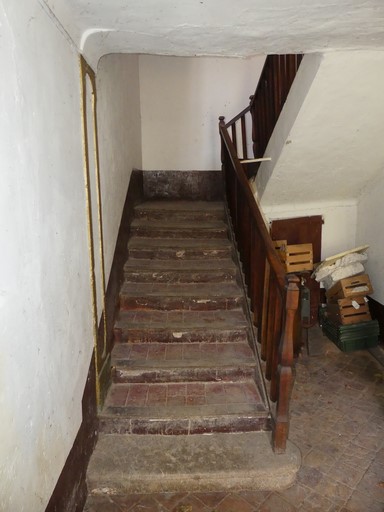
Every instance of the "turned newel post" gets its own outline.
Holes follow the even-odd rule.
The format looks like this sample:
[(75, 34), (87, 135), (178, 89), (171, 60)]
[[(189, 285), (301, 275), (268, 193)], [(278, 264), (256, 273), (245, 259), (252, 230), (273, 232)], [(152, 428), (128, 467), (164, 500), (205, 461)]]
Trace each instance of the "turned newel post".
[(290, 399), (293, 383), (293, 350), (294, 340), (295, 318), (299, 305), (299, 278), (294, 275), (287, 275), (285, 311), (285, 318), (279, 350), (278, 379), (278, 386), (279, 392), (276, 407), (276, 423), (273, 438), (273, 446), (276, 453), (284, 453), (289, 430), (289, 407)]

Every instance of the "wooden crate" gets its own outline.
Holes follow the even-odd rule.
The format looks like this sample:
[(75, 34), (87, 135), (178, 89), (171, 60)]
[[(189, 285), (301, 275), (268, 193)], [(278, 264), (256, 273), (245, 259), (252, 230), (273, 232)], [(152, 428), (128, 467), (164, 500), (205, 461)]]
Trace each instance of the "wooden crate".
[[(334, 322), (344, 325), (346, 325), (370, 321), (371, 319), (369, 308), (364, 296), (359, 296), (352, 298), (338, 299), (336, 303), (328, 304), (326, 308), (326, 314), (328, 318)], [(353, 303), (359, 307), (357, 309)]]
[(310, 243), (308, 244), (287, 245), (285, 252), (285, 264), (287, 273), (292, 273), (306, 271), (313, 271), (313, 251), (312, 244)]
[(328, 302), (335, 302), (339, 299), (356, 297), (366, 295), (373, 293), (373, 291), (369, 277), (366, 273), (362, 275), (354, 276), (347, 278), (342, 279), (326, 292)]
[(285, 264), (286, 258), (286, 252), (287, 240), (274, 240), (273, 243), (275, 248), (282, 263)]

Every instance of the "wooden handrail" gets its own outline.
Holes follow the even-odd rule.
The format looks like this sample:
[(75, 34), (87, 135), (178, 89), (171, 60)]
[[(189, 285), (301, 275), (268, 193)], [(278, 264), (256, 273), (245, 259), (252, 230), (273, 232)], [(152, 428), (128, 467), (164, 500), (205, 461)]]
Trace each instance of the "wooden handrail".
[[(252, 115), (252, 141), (255, 158), (262, 157), (262, 153), (256, 153), (261, 147), (265, 148), (286, 98), (301, 59), (294, 56), (273, 56), (267, 58), (259, 84), (249, 106), (227, 123), (224, 117), (219, 117), (219, 131), (221, 139), (221, 153), (223, 176), (228, 205), (249, 295), (251, 308), (257, 330), (261, 357), (265, 362), (265, 377), (270, 381), (269, 396), (275, 407), (272, 412), (273, 426), (273, 446), (276, 453), (284, 453), (289, 429), (289, 407), (293, 378), (293, 351), (296, 321), (299, 303), (299, 280), (297, 276), (291, 275), (287, 276), (283, 265), (279, 257), (249, 183), (247, 168), (259, 164), (249, 163), (246, 168), (239, 159), (247, 159), (249, 143), (246, 131), (246, 115)], [(258, 117), (263, 111), (260, 107), (261, 98), (266, 108), (267, 116)], [(275, 95), (265, 95), (265, 87), (272, 92), (271, 83), (274, 87)], [(264, 130), (260, 144), (259, 139), (261, 125)], [(240, 121), (241, 131), (237, 130), (236, 124)], [(262, 95), (260, 87), (264, 90)]]

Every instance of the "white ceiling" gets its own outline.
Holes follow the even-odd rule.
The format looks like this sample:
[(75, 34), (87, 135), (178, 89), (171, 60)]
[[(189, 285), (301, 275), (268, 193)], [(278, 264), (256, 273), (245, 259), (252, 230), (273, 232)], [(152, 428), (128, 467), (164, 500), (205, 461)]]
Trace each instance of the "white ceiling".
[(200, 55), (213, 56), (234, 56), (245, 57), (256, 54), (309, 52), (342, 49), (347, 50), (384, 48), (384, 0), (182, 0), (39, 0), (45, 2), (64, 26), (79, 48), (94, 65), (100, 56), (109, 53), (141, 53), (186, 56)]

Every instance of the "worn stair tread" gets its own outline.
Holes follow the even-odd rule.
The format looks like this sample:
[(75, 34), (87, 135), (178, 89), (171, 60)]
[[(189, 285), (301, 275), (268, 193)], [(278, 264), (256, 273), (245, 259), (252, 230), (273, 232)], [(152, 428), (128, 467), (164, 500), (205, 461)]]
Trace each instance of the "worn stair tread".
[(208, 271), (215, 271), (232, 270), (237, 271), (237, 268), (232, 259), (228, 258), (196, 260), (163, 260), (141, 259), (129, 258), (124, 265), (124, 271), (151, 271), (155, 272), (162, 271), (189, 271), (193, 272)]
[(130, 328), (161, 328), (173, 330), (175, 333), (188, 329), (242, 329), (248, 327), (248, 323), (243, 311), (241, 309), (224, 311), (176, 311), (172, 312), (164, 311), (120, 311), (115, 327), (119, 329)]
[(204, 223), (182, 219), (158, 220), (150, 220), (138, 218), (132, 221), (131, 227), (136, 228), (166, 229), (178, 231), (178, 230), (183, 229), (195, 230), (209, 231), (214, 230), (221, 230), (226, 233), (228, 229), (226, 223), (221, 220), (212, 220), (204, 221)]
[(239, 286), (235, 282), (215, 283), (146, 283), (125, 283), (122, 285), (120, 295), (128, 297), (179, 297), (187, 297), (194, 298), (198, 301), (204, 302), (209, 300), (209, 298), (224, 297), (243, 297), (243, 293)]
[(135, 206), (134, 211), (138, 212), (146, 210), (158, 210), (170, 212), (177, 212), (181, 211), (194, 212), (198, 211), (207, 212), (219, 212), (224, 214), (224, 207), (222, 201), (206, 201), (184, 200), (151, 200), (149, 201), (145, 201)]
[(133, 248), (167, 248), (180, 249), (180, 252), (187, 249), (214, 250), (214, 249), (233, 248), (229, 240), (225, 238), (213, 239), (203, 239), (205, 240), (197, 239), (159, 238), (142, 237), (132, 236), (128, 243), (128, 249)]
[(189, 491), (255, 490), (277, 490), (286, 488), (293, 483), (301, 461), (300, 450), (288, 440), (286, 454), (275, 455), (271, 449), (270, 432), (248, 432), (235, 434), (216, 433), (211, 435), (165, 436), (148, 435), (144, 436), (110, 434), (101, 436), (88, 466), (87, 483), (90, 494), (118, 494)]
[(114, 383), (111, 387), (106, 398), (102, 415), (109, 414), (119, 414), (127, 417), (138, 416), (149, 417), (155, 419), (172, 417), (213, 416), (220, 414), (251, 414), (255, 412), (265, 412), (265, 406), (261, 398), (255, 382), (251, 377), (238, 382), (212, 382), (126, 383)]
[(116, 344), (112, 352), (112, 365), (121, 368), (134, 370), (144, 368), (148, 369), (194, 367), (198, 368), (203, 367), (212, 368), (219, 367), (232, 367), (240, 365), (253, 366), (256, 364), (255, 357), (250, 347), (245, 343), (224, 343), (220, 344), (188, 343), (182, 343), (174, 345), (163, 343), (145, 343), (141, 344)]

